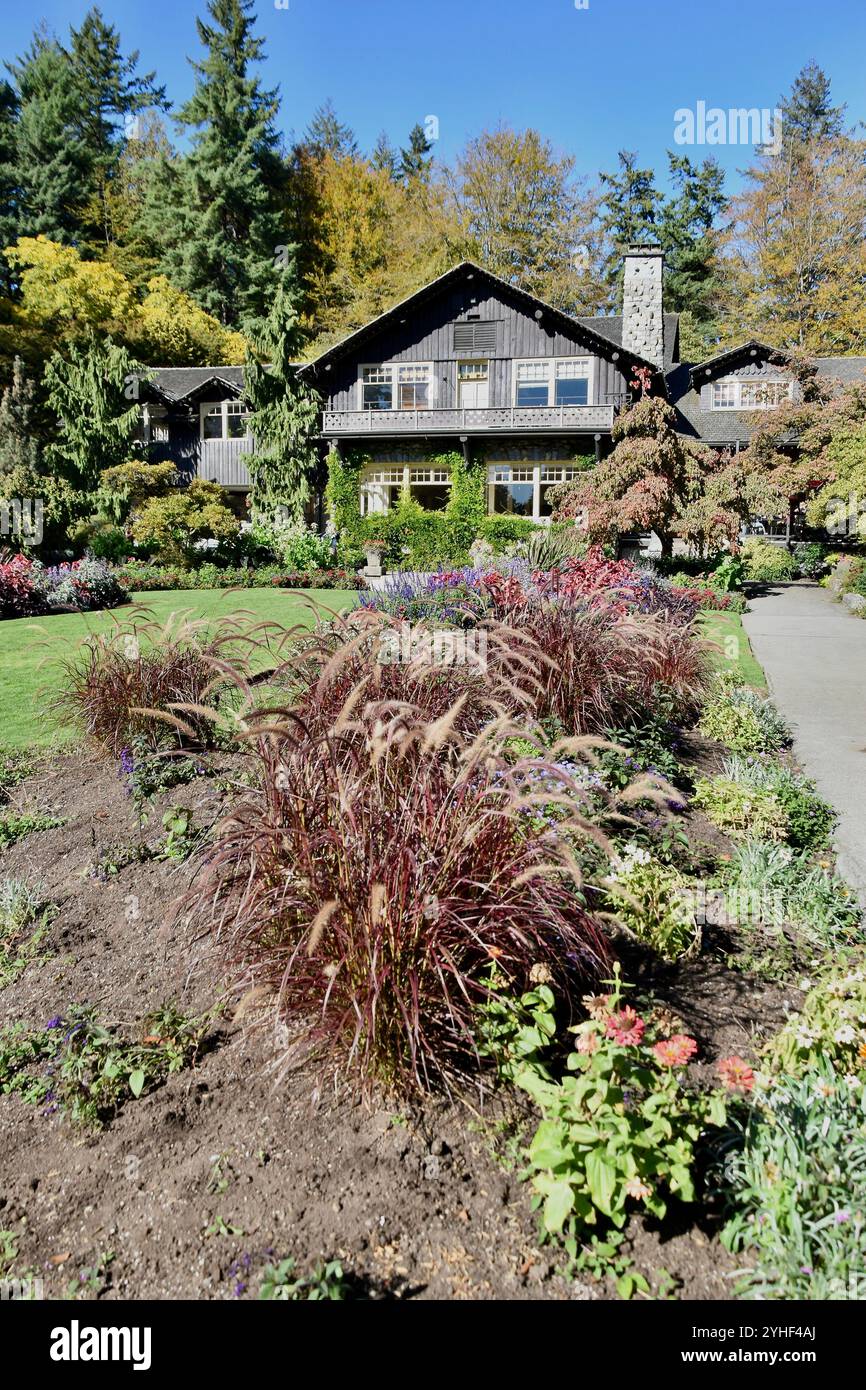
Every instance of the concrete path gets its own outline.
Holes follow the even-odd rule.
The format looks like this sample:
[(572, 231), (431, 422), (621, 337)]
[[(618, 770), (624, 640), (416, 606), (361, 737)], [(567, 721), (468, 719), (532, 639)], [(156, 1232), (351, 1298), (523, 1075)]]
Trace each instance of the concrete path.
[(757, 659), (765, 670), (772, 697), (795, 733), (795, 754), (824, 797), (832, 803), (841, 816), (836, 836), (840, 870), (866, 903), (866, 620), (857, 618), (816, 584), (802, 583), (774, 586), (767, 594), (753, 598), (743, 620)]

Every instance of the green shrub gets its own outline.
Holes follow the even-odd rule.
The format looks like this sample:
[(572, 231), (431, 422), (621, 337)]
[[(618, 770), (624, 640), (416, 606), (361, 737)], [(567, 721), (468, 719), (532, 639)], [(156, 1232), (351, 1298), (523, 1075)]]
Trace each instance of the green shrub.
[(824, 1062), (829, 1064), (838, 1076), (849, 1076), (866, 1071), (866, 957), (861, 949), (841, 953), (841, 959), (819, 973), (815, 982), (808, 991), (800, 1012), (792, 1015), (764, 1051), (764, 1060), (771, 1077), (809, 1076)]
[(794, 554), (800, 573), (809, 578), (817, 579), (827, 571), (827, 559), (830, 549), (827, 545), (820, 543), (802, 543), (795, 547)]
[(727, 1145), (720, 1185), (730, 1214), (721, 1238), (728, 1249), (746, 1258), (736, 1290), (741, 1297), (762, 1300), (862, 1300), (864, 1220), (866, 1209), (866, 1089), (855, 1076), (849, 1089), (825, 1060), (817, 1056), (812, 1071), (800, 1077), (779, 1076), (756, 1104), (736, 1117), (736, 1127)]
[(761, 923), (772, 928), (793, 928), (796, 937), (803, 937), (810, 948), (826, 952), (855, 943), (862, 937), (862, 916), (854, 891), (832, 872), (828, 862), (814, 862), (808, 854), (798, 853), (786, 845), (748, 838), (737, 847), (722, 876), (723, 889), (728, 919), (738, 926)]
[(723, 763), (723, 772), (726, 777), (743, 785), (763, 789), (771, 792), (787, 817), (788, 827), (786, 837), (789, 843), (797, 849), (816, 849), (826, 844), (837, 819), (835, 809), (818, 794), (813, 781), (769, 758), (745, 758), (735, 755)]
[(492, 546), (495, 554), (501, 554), (519, 542), (529, 541), (539, 528), (533, 520), (525, 517), (502, 515), (490, 515), (483, 518), (479, 525), (477, 535)]
[(170, 495), (149, 499), (135, 516), (132, 529), (135, 542), (149, 545), (163, 561), (186, 568), (190, 565), (196, 542), (205, 539), (230, 540), (238, 535), (240, 524), (226, 503), (224, 490), (217, 484), (196, 478), (185, 487), (173, 491)]
[(290, 572), (305, 573), (331, 568), (333, 562), (331, 544), (327, 537), (318, 533), (314, 527), (308, 527), (304, 522), (278, 521), (270, 522), (258, 521), (253, 527), (253, 538), (261, 546), (271, 551), (280, 565)]
[[(726, 1107), (720, 1094), (695, 1093), (682, 1083), (682, 1069), (697, 1049), (696, 1041), (684, 1036), (666, 1037), (624, 1003), (617, 966), (611, 994), (591, 1001), (592, 1018), (574, 1029), (578, 1044), (566, 1061), (567, 1076), (555, 1081), (539, 1055), (550, 1035), (550, 1023), (539, 1026), (539, 1013), (552, 1017), (554, 1001), (550, 990), (534, 992), (529, 1029), (519, 1008), (513, 1015), (515, 1026), (512, 1038), (500, 1036), (498, 1043), (506, 1055), (505, 1072), (539, 1104), (543, 1117), (528, 1149), (528, 1168), (545, 1235), (562, 1237), (573, 1259), (585, 1232), (602, 1218), (621, 1229), (633, 1207), (663, 1219), (670, 1197), (693, 1202), (695, 1149), (706, 1126), (724, 1124)], [(507, 1022), (507, 1011), (498, 1018)]]
[(770, 583), (792, 580), (797, 577), (798, 567), (796, 559), (784, 546), (771, 544), (756, 537), (749, 537), (744, 542), (741, 551), (744, 569), (744, 577), (749, 580)]
[(712, 822), (734, 838), (750, 837), (782, 842), (786, 837), (788, 829), (787, 816), (772, 792), (763, 788), (750, 787), (724, 777), (702, 778), (696, 782), (693, 800), (695, 805), (701, 808)]
[(732, 688), (723, 688), (705, 704), (699, 727), (705, 735), (724, 744), (733, 751), (746, 753), (776, 751), (790, 742), (790, 732), (773, 704), (746, 687), (736, 686)]
[(698, 935), (693, 908), (688, 899), (685, 880), (676, 868), (659, 862), (648, 851), (631, 842), (613, 861), (605, 883), (611, 909), (622, 924), (637, 938), (666, 960), (673, 960), (686, 953), (697, 944)]

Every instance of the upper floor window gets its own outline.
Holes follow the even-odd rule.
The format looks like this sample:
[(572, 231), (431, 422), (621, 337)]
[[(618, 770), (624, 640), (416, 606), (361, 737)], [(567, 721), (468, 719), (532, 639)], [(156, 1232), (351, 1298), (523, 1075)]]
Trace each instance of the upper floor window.
[(589, 395), (590, 359), (537, 359), (515, 362), (514, 404), (518, 407), (581, 406), (588, 404)]
[(206, 440), (221, 440), (247, 437), (249, 411), (245, 403), (239, 400), (226, 400), (221, 402), (202, 404), (201, 409), (201, 439)]
[(712, 409), (717, 410), (738, 410), (742, 411), (772, 409), (777, 408), (782, 402), (791, 398), (792, 383), (781, 379), (744, 379), (730, 378), (714, 382), (712, 388)]
[(361, 368), (361, 405), (363, 410), (429, 410), (432, 387), (432, 364), (412, 363), (407, 364), (383, 364), (366, 366)]

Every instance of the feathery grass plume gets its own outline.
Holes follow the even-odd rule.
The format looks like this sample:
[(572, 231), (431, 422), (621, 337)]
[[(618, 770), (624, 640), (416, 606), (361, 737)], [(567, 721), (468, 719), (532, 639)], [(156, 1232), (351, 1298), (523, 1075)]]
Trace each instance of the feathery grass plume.
[(121, 621), (114, 617), (109, 631), (89, 634), (63, 662), (64, 688), (53, 703), (60, 716), (71, 717), (116, 757), (138, 736), (156, 751), (167, 742), (183, 747), (211, 745), (215, 727), (221, 721), (220, 703), (228, 698), (230, 709), (255, 706), (253, 669), (279, 665), (283, 647), (295, 636), (295, 629), (283, 629), (279, 624), (255, 622), (255, 615), (243, 611), (213, 619), (191, 619), (188, 612), (173, 613), (163, 625), (153, 621), (147, 608), (137, 608)]
[(331, 730), (320, 734), (294, 711), (251, 718), (245, 738), (259, 769), (256, 788), (223, 822), (198, 884), (179, 908), (212, 926), (241, 998), (265, 987), (271, 993), (271, 1015), (286, 1026), (295, 1045), (319, 1048), (338, 1071), (356, 1071), (367, 1086), (378, 1081), (395, 1090), (447, 1088), (479, 1073), (474, 1035), (476, 1008), (489, 997), (492, 966), (504, 987), (518, 995), (530, 985), (532, 966), (544, 966), (565, 1008), (609, 968), (607, 946), (580, 893), (580, 872), (565, 832), (600, 835), (573, 803), (553, 830), (524, 804), (526, 766), (503, 758), (502, 747), (516, 727), (502, 715), (470, 739), (461, 729), (465, 708), (458, 701), (434, 720), (407, 705), (371, 701), (349, 689), (347, 716), (338, 710)]

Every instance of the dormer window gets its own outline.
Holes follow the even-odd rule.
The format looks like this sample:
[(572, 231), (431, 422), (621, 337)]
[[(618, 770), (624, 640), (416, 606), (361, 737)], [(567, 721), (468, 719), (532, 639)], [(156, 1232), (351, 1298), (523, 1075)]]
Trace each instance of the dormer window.
[(781, 379), (755, 379), (724, 378), (712, 383), (712, 410), (752, 411), (778, 408), (783, 401), (791, 399), (792, 391), (792, 382)]

